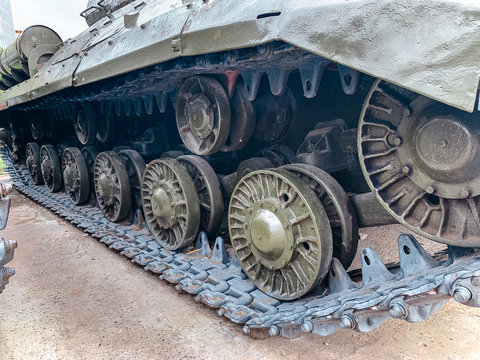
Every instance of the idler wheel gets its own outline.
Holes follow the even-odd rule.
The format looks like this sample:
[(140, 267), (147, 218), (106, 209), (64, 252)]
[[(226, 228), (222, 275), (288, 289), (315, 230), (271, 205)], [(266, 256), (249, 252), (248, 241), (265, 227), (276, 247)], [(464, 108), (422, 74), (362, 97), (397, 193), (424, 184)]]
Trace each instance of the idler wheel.
[(358, 130), (358, 147), (361, 166), (370, 188), (375, 191), (377, 198), (393, 217), (412, 230), (426, 237), (449, 245), (467, 247), (480, 247), (480, 221), (479, 217), (480, 197), (480, 134), (478, 122), (478, 113), (471, 114), (460, 111), (382, 81), (376, 81), (365, 100)]
[(113, 151), (108, 151), (99, 153), (95, 160), (94, 171), (94, 182), (96, 195), (98, 204), (107, 219), (113, 222), (117, 222), (126, 218), (131, 209), (131, 199), (130, 184), (128, 174), (124, 164), (120, 156)]
[(26, 165), (35, 185), (39, 185), (43, 183), (43, 179), (41, 169), (40, 148), (37, 143), (27, 143), (26, 148)]
[(65, 188), (65, 192), (70, 198), (73, 204), (80, 205), (84, 203), (88, 200), (90, 187), (88, 170), (85, 159), (79, 149), (74, 147), (68, 147), (63, 151), (62, 160), (63, 179)]
[(290, 300), (300, 297), (316, 287), (327, 275), (332, 259), (332, 235), (327, 214), (322, 204), (311, 187), (296, 175), (284, 169), (254, 171), (242, 178), (235, 188), (230, 201), (228, 217), (231, 242), (237, 258), (246, 274), (262, 291), (277, 299)]
[(154, 160), (148, 164), (143, 175), (142, 186), (142, 201), (145, 220), (149, 229), (159, 243), (164, 247), (170, 250), (175, 250), (189, 245), (195, 238), (198, 232), (200, 223), (200, 212), (199, 197), (193, 181), (184, 167), (174, 159), (165, 158)]
[(254, 132), (256, 123), (256, 116), (252, 102), (248, 100), (248, 96), (245, 87), (237, 83), (233, 97), (231, 101), (231, 122), (230, 133), (225, 144), (220, 150), (225, 152), (236, 151), (243, 149), (248, 143)]
[(359, 236), (356, 216), (349, 198), (339, 183), (330, 175), (324, 171), (314, 166), (306, 164), (290, 164), (282, 167), (298, 176), (312, 188), (326, 210), (332, 232), (333, 240), (333, 257), (337, 258), (346, 270), (350, 266), (356, 254)]
[(183, 142), (187, 148), (195, 154), (200, 155), (205, 155), (215, 153), (225, 145), (230, 131), (231, 111), (228, 97), (222, 85), (216, 80), (212, 78), (200, 76), (195, 76), (185, 80), (179, 90), (176, 105), (176, 118), (178, 130)]
[(31, 134), (33, 139), (36, 140), (40, 140), (44, 138), (45, 136), (45, 126), (46, 128), (45, 119), (39, 114), (35, 113), (30, 115), (29, 120), (29, 125)]
[(80, 106), (74, 116), (74, 128), (77, 138), (82, 145), (89, 145), (94, 143), (96, 138), (97, 132), (97, 123), (96, 119), (95, 112), (92, 105), (85, 103)]
[(221, 225), (224, 213), (224, 200), (219, 180), (215, 172), (208, 162), (198, 156), (192, 155), (183, 155), (176, 159), (185, 167), (193, 181), (199, 198), (200, 212), (200, 228), (206, 232), (208, 236), (215, 236)]
[(143, 174), (145, 170), (146, 166), (145, 162), (141, 155), (135, 150), (127, 149), (128, 150), (123, 150), (118, 153), (122, 159), (125, 165), (130, 181), (130, 186), (132, 198), (133, 205), (135, 209), (142, 209), (141, 194), (141, 186)]
[(50, 192), (57, 192), (61, 189), (62, 185), (62, 170), (58, 154), (55, 146), (48, 144), (50, 145), (43, 145), (40, 151), (41, 167), (41, 171), (44, 183)]

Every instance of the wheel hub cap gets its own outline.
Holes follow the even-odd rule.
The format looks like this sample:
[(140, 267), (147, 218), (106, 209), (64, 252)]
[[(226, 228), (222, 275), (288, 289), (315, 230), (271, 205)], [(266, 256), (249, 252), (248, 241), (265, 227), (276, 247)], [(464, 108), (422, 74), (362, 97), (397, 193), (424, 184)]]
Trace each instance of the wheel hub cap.
[(185, 108), (186, 116), (191, 127), (198, 135), (200, 138), (205, 139), (211, 132), (213, 127), (214, 119), (214, 114), (212, 108), (211, 103), (207, 96), (202, 93), (197, 93), (190, 98), (187, 103)]
[(42, 174), (45, 179), (48, 179), (50, 175), (50, 171), (51, 165), (49, 160), (47, 159), (46, 159), (42, 161), (41, 166)]
[(98, 192), (102, 197), (104, 200), (106, 204), (110, 205), (112, 202), (112, 196), (113, 192), (112, 181), (109, 176), (105, 174), (101, 174), (98, 180)]
[(170, 199), (168, 187), (165, 182), (164, 184), (158, 186), (153, 192), (152, 199), (151, 198), (152, 211), (154, 214), (161, 222), (165, 228), (170, 228), (174, 226), (175, 218), (175, 207), (174, 202)]
[(395, 138), (398, 157), (411, 180), (418, 186), (429, 193), (445, 198), (455, 199), (480, 195), (480, 153), (479, 149), (480, 135), (469, 119), (463, 119), (455, 114), (447, 114), (443, 112), (442, 108), (430, 107), (417, 116), (407, 117), (400, 125), (398, 129), (399, 137)]
[(279, 206), (267, 201), (262, 201), (254, 203), (250, 210), (251, 216), (247, 216), (247, 224), (251, 224), (250, 232), (246, 234), (257, 250), (262, 254), (261, 259), (262, 264), (271, 269), (278, 269), (285, 265), (290, 259), (293, 252), (293, 234), (291, 229), (288, 225), (288, 219)]
[(70, 188), (73, 188), (74, 184), (73, 172), (72, 169), (70, 165), (67, 165), (65, 168), (63, 173), (65, 185)]

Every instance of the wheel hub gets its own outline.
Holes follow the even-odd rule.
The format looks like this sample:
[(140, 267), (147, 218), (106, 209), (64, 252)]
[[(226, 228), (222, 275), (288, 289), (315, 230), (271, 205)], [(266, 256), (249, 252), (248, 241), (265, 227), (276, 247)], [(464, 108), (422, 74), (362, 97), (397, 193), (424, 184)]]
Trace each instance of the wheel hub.
[(383, 81), (377, 81), (373, 85), (365, 101), (360, 118), (358, 134), (358, 147), (360, 163), (368, 184), (387, 211), (402, 224), (423, 236), (452, 246), (473, 247), (480, 247), (480, 221), (479, 217), (480, 183), (480, 129), (478, 125), (478, 113), (470, 114), (424, 97)]
[(200, 138), (204, 139), (208, 137), (211, 132), (213, 128), (214, 122), (214, 114), (212, 109), (212, 105), (210, 101), (207, 96), (202, 93), (197, 93), (192, 96), (188, 101), (185, 110), (187, 119), (191, 127), (197, 134)]
[(67, 187), (72, 188), (74, 187), (74, 181), (73, 170), (70, 164), (66, 166), (63, 172), (64, 182)]
[(457, 114), (447, 114), (438, 107), (433, 106), (426, 109), (417, 116), (408, 117), (403, 120), (398, 129), (399, 137), (395, 138), (398, 156), (403, 168), (403, 172), (407, 174), (415, 184), (429, 193), (440, 197), (454, 199), (470, 197), (480, 195), (480, 135), (473, 124), (467, 119), (460, 118)]
[(162, 182), (154, 188), (151, 201), (152, 211), (164, 228), (172, 228), (175, 224), (175, 204), (172, 200), (169, 194), (171, 194), (173, 189), (169, 186), (167, 182)]
[(50, 175), (50, 170), (52, 166), (51, 163), (48, 158), (46, 158), (42, 161), (41, 166), (42, 174), (44, 178), (45, 179), (49, 179)]
[(279, 205), (274, 203), (273, 199), (269, 201), (259, 201), (253, 204), (247, 211), (246, 224), (250, 224), (250, 231), (246, 234), (249, 241), (254, 245), (253, 249), (255, 254), (263, 265), (272, 270), (281, 268), (289, 262), (293, 253), (294, 243), (294, 239), (292, 230), (288, 223), (288, 218)]
[(99, 176), (98, 181), (97, 190), (98, 194), (102, 197), (104, 201), (107, 205), (111, 205), (112, 204), (113, 196), (113, 180), (108, 175), (103, 173)]

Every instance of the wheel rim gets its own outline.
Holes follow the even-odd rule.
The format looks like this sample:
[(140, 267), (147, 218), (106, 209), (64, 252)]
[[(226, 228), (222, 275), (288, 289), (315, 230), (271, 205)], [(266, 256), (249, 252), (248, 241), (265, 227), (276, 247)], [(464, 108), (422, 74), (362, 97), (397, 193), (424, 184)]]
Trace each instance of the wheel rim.
[(256, 120), (255, 112), (252, 103), (248, 100), (248, 96), (245, 88), (243, 85), (237, 84), (235, 90), (231, 103), (231, 123), (230, 132), (225, 145), (221, 149), (221, 151), (237, 151), (242, 149), (247, 145), (255, 130)]
[(220, 183), (214, 171), (207, 161), (195, 155), (184, 155), (176, 159), (185, 167), (193, 181), (198, 195), (201, 215), (200, 224), (200, 228), (206, 232), (208, 236), (215, 236), (220, 227), (224, 213), (224, 205), (223, 194), (221, 190)]
[(295, 299), (305, 294), (320, 283), (328, 273), (332, 256), (332, 236), (326, 212), (313, 190), (297, 176), (283, 169), (275, 170), (259, 170), (245, 176), (237, 185), (231, 197), (228, 216), (230, 235), (235, 254), (247, 276), (263, 291), (273, 297), (284, 300)]
[(194, 184), (187, 171), (180, 163), (175, 160), (166, 158), (152, 161), (146, 168), (142, 180), (142, 204), (146, 223), (151, 232), (160, 244), (167, 249), (174, 250), (189, 245), (197, 235), (200, 223), (200, 211), (199, 200)]
[[(472, 146), (472, 141), (478, 143), (480, 138), (476, 135), (478, 127), (475, 116), (461, 112), (408, 91), (382, 81), (376, 81), (368, 94), (363, 107), (358, 132), (358, 148), (361, 167), (368, 184), (386, 210), (399, 222), (421, 235), (442, 243), (455, 246), (472, 247), (480, 247), (480, 221), (478, 216), (480, 204), (480, 156), (478, 146)], [(441, 139), (444, 135), (448, 142), (444, 147)], [(467, 143), (459, 143), (465, 139)]]
[(74, 128), (78, 141), (83, 145), (93, 144), (95, 140), (97, 132), (97, 127), (94, 109), (90, 104), (84, 104), (80, 107), (79, 107), (75, 115), (74, 122)]
[(341, 186), (333, 177), (324, 171), (314, 166), (305, 164), (292, 164), (281, 167), (298, 176), (313, 189), (326, 211), (332, 232), (333, 242), (333, 257), (337, 258), (346, 269), (350, 266), (356, 254), (359, 236), (356, 218), (353, 208), (347, 195)]
[(62, 157), (62, 165), (63, 177), (65, 188), (65, 192), (76, 206), (84, 203), (88, 200), (89, 194), (90, 182), (89, 184), (88, 169), (85, 160), (80, 150), (74, 147), (64, 149)]
[(61, 167), (58, 155), (56, 150), (53, 145), (43, 145), (40, 150), (41, 166), (41, 170), (44, 183), (50, 192), (57, 192), (61, 189), (62, 185), (62, 180)]
[(117, 222), (126, 218), (130, 211), (131, 205), (131, 201), (130, 186), (127, 171), (120, 157), (115, 152), (109, 151), (100, 153), (96, 158), (94, 169), (94, 178), (95, 192), (97, 199), (98, 205), (105, 215), (107, 219), (113, 222)]
[(133, 205), (135, 209), (142, 209), (141, 194), (141, 186), (143, 174), (146, 166), (145, 162), (141, 156), (137, 151), (133, 150), (123, 150), (118, 153), (120, 157), (121, 157), (125, 164), (130, 182), (130, 186), (132, 197)]
[(26, 146), (26, 165), (33, 180), (36, 185), (39, 185), (43, 183), (43, 179), (41, 169), (40, 148), (38, 144), (34, 143), (28, 143)]
[(224, 146), (229, 134), (230, 129), (231, 113), (229, 101), (227, 94), (221, 85), (217, 80), (211, 78), (198, 76), (187, 79), (179, 89), (176, 106), (176, 118), (178, 130), (184, 144), (189, 150), (198, 155), (205, 155), (217, 152), (220, 148)]

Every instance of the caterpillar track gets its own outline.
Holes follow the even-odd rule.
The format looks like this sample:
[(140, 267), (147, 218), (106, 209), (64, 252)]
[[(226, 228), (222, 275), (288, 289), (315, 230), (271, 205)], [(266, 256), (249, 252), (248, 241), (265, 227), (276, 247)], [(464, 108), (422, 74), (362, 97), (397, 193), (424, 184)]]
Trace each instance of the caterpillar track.
[[(244, 332), (253, 337), (281, 336), (291, 338), (309, 331), (323, 336), (345, 328), (366, 332), (375, 329), (391, 317), (413, 322), (426, 320), (452, 297), (465, 305), (478, 306), (480, 227), (480, 137), (477, 106), (480, 75), (476, 55), (480, 25), (480, 7), (443, 0), (438, 3), (358, 0), (354, 2), (280, 2), (273, 8), (269, 1), (259, 0), (247, 4), (230, 0), (192, 1), (91, 0), (83, 13), (90, 28), (64, 43), (53, 30), (39, 25), (29, 28), (0, 54), (0, 116), (3, 155), (17, 189), (136, 263), (238, 324), (244, 324)], [(421, 236), (448, 246), (447, 253), (428, 255), (411, 234), (397, 237), (399, 264), (384, 265), (371, 247), (360, 250), (362, 270), (346, 273), (358, 249), (359, 228), (398, 222)]]
[(354, 283), (338, 260), (334, 261), (329, 273), (329, 291), (291, 302), (281, 301), (271, 297), (258, 290), (243, 272), (235, 257), (230, 258), (223, 239), (218, 236), (212, 249), (205, 233), (200, 233), (193, 249), (175, 252), (161, 248), (153, 236), (145, 229), (139, 229), (137, 225), (125, 226), (109, 222), (98, 208), (90, 206), (74, 206), (66, 194), (52, 193), (44, 186), (35, 186), (27, 169), (13, 165), (6, 149), (1, 153), (17, 190), (84, 231), (99, 241), (165, 281), (174, 285), (176, 289), (194, 296), (197, 302), (217, 310), (218, 314), (238, 324), (244, 324), (243, 331), (246, 335), (256, 338), (275, 336), (294, 338), (310, 332), (324, 337), (341, 329), (351, 329), (362, 332), (373, 331), (391, 318), (402, 319), (411, 322), (423, 321), (438, 311), (452, 296), (457, 301), (469, 306), (480, 306), (480, 254), (451, 247), (445, 260), (445, 253), (436, 255), (437, 260), (429, 256), (412, 235), (399, 235), (398, 242), (400, 263), (385, 266), (373, 248), (362, 248), (362, 281)]

